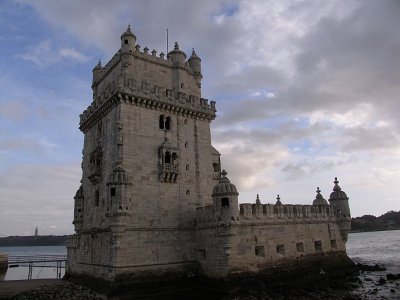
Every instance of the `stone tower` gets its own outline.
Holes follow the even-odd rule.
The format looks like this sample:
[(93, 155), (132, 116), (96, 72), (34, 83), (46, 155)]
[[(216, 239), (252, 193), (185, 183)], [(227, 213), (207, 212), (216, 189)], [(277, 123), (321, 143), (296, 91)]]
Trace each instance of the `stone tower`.
[(340, 229), (342, 235), (344, 240), (347, 241), (348, 235), (351, 228), (351, 216), (349, 204), (349, 199), (344, 191), (342, 191), (340, 185), (339, 187), (339, 182), (335, 176), (335, 178), (333, 191), (330, 195), (329, 201), (338, 219), (338, 222)]
[(210, 123), (215, 117), (215, 102), (201, 98), (201, 61), (194, 49), (188, 60), (177, 42), (167, 57), (161, 52), (158, 56), (156, 50), (151, 51), (146, 47), (142, 50), (129, 26), (121, 37), (121, 47), (106, 65), (102, 66), (100, 60), (93, 70), (93, 101), (80, 117), (80, 129), (84, 135), (81, 185), (75, 196), (74, 223), (76, 233), (69, 243), (67, 273), (102, 278), (112, 281), (121, 276), (147, 273), (180, 272), (195, 264), (194, 233), (197, 207), (213, 204), (211, 194), (220, 177), (220, 164), (219, 153), (211, 146)]

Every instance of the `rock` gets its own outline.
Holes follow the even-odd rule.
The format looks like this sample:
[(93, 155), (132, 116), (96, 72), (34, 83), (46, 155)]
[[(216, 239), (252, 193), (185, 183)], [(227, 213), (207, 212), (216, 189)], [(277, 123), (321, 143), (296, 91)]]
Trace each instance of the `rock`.
[(357, 266), (361, 271), (384, 271), (387, 269), (384, 266), (376, 264), (374, 265), (369, 265), (358, 263)]
[(386, 281), (385, 279), (381, 277), (378, 282), (380, 286), (381, 285), (383, 285), (387, 282)]
[(372, 281), (372, 279), (368, 277), (367, 277), (363, 280), (368, 281), (370, 281), (368, 282)]
[(390, 273), (386, 275), (387, 280), (396, 280), (400, 278), (397, 276), (397, 275)]

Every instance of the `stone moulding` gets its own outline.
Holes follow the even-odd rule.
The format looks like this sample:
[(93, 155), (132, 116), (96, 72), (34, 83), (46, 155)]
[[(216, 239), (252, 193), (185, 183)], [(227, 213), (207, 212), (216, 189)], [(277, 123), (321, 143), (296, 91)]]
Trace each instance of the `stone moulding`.
[(215, 112), (216, 111), (210, 108), (215, 104), (205, 107), (200, 111), (182, 106), (176, 103), (166, 103), (158, 100), (131, 95), (124, 93), (117, 93), (112, 96), (93, 112), (91, 113), (87, 111), (81, 115), (80, 126), (80, 130), (85, 133), (95, 124), (111, 111), (116, 106), (121, 103), (129, 104), (157, 110), (165, 112), (179, 115), (195, 119), (206, 120), (210, 121), (216, 118)]

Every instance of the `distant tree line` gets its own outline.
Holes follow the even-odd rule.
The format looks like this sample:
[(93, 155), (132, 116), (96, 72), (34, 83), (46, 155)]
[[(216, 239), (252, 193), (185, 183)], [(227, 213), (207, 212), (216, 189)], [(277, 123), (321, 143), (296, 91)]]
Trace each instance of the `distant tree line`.
[(390, 211), (378, 217), (371, 215), (364, 215), (361, 217), (352, 218), (352, 222), (351, 226), (352, 231), (372, 231), (393, 230), (400, 229), (400, 211)]
[(0, 247), (23, 246), (59, 246), (66, 245), (67, 240), (69, 235), (57, 236), (49, 235), (47, 236), (14, 236), (4, 237), (0, 238)]

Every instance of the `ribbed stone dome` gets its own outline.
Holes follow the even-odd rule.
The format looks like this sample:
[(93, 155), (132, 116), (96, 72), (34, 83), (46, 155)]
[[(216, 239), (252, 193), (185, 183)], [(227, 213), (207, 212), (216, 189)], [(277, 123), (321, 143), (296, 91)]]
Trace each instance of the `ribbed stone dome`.
[(321, 192), (318, 186), (317, 188), (317, 192), (316, 190), (317, 194), (315, 200), (313, 201), (313, 205), (329, 205), (326, 199), (324, 199), (320, 192)]
[(227, 173), (226, 170), (223, 170), (221, 174), (222, 176), (218, 184), (214, 187), (213, 191), (212, 196), (229, 195), (238, 195), (238, 193), (235, 185), (231, 183), (229, 179), (226, 177)]
[(337, 177), (335, 177), (335, 182), (334, 180), (335, 185), (333, 189), (333, 191), (330, 195), (329, 201), (330, 200), (348, 200), (348, 198), (345, 192), (342, 191), (340, 186), (338, 185), (339, 181), (338, 182)]
[(128, 27), (126, 31), (121, 35), (121, 39), (122, 39), (127, 36), (131, 36), (135, 38), (136, 41), (136, 37), (131, 30), (131, 28), (129, 24)]

